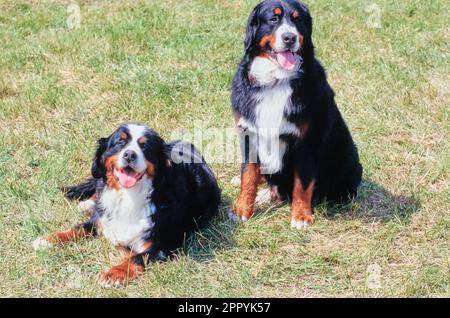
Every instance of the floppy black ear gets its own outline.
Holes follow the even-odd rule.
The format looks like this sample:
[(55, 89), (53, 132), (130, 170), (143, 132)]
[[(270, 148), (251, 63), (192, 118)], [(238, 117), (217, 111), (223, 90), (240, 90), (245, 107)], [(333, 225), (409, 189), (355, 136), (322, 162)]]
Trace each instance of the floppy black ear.
[(312, 19), (309, 8), (303, 2), (299, 2), (299, 10), (303, 11), (305, 14), (304, 18), (302, 18), (301, 22), (301, 33), (303, 37), (304, 42), (301, 49), (301, 53), (303, 58), (310, 60), (314, 55), (314, 46), (312, 40)]
[(94, 155), (91, 171), (93, 177), (99, 179), (104, 177), (106, 173), (106, 170), (103, 159), (103, 153), (106, 151), (109, 138), (102, 138), (98, 140), (97, 145), (97, 149)]
[(308, 35), (311, 39), (312, 33), (312, 18), (310, 14), (310, 12), (308, 8), (305, 4), (301, 3), (303, 4), (301, 4), (303, 8), (306, 12), (306, 19), (305, 23), (308, 33)]
[(245, 32), (245, 37), (244, 42), (245, 50), (246, 54), (250, 54), (252, 47), (256, 34), (259, 25), (258, 16), (259, 10), (261, 6), (262, 3), (261, 3), (255, 7), (249, 17), (248, 20)]

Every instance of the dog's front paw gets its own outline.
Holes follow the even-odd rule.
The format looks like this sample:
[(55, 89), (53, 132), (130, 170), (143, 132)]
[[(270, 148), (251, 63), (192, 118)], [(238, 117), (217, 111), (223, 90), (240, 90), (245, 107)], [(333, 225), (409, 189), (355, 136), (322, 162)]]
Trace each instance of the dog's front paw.
[(34, 250), (42, 250), (47, 249), (52, 247), (54, 245), (45, 237), (40, 237), (36, 239), (35, 239), (32, 244)]
[(127, 281), (128, 276), (128, 272), (127, 269), (125, 269), (117, 267), (113, 267), (108, 271), (102, 274), (100, 278), (100, 285), (104, 288), (112, 288), (114, 287), (119, 288), (125, 286)]
[[(231, 220), (236, 221), (240, 220), (244, 222), (248, 221), (253, 215), (254, 211), (253, 208), (253, 204), (249, 204), (249, 200), (246, 196), (242, 196), (240, 195), (236, 201), (233, 207), (229, 210), (228, 215)], [(251, 201), (254, 202), (254, 199)]]
[(230, 208), (227, 214), (228, 214), (228, 218), (232, 221), (236, 223), (240, 221), (245, 222), (249, 219), (243, 215), (241, 215), (237, 214), (234, 210)]
[(292, 218), (291, 223), (291, 227), (297, 229), (305, 229), (310, 226), (314, 223), (314, 216), (312, 215), (300, 215), (302, 216), (294, 217)]
[(119, 288), (125, 286), (128, 282), (136, 277), (140, 273), (144, 270), (139, 266), (131, 262), (131, 264), (127, 261), (113, 267), (108, 271), (102, 274), (99, 281), (100, 285), (104, 288), (112, 288), (114, 287)]

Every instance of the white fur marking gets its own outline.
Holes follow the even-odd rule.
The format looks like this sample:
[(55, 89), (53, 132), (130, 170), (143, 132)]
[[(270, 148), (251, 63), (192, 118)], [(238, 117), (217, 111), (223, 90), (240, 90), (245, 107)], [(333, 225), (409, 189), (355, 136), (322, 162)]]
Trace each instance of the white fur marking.
[(276, 85), (263, 88), (260, 93), (259, 102), (256, 107), (256, 126), (258, 130), (258, 154), (261, 164), (261, 169), (263, 174), (271, 174), (280, 171), (282, 167), (282, 160), (287, 147), (286, 143), (279, 138), (281, 133), (297, 133), (298, 129), (293, 123), (286, 121), (284, 114), (286, 108), (290, 102), (292, 91), (289, 81), (282, 81)]
[(248, 134), (250, 138), (250, 148), (256, 147), (258, 151), (258, 156), (260, 160), (262, 174), (272, 174), (280, 171), (282, 167), (282, 160), (287, 147), (286, 143), (278, 138), (282, 134), (288, 134), (301, 135), (296, 125), (286, 120), (284, 114), (285, 110), (289, 105), (292, 93), (292, 89), (288, 80), (278, 82), (276, 85), (263, 87), (259, 94), (257, 104), (255, 110), (256, 120), (254, 125), (247, 121), (242, 116), (237, 124), (240, 129), (239, 133), (242, 135)]
[(32, 244), (34, 250), (42, 250), (50, 248), (54, 245), (51, 243), (43, 237), (38, 237), (40, 238), (35, 239)]
[(82, 201), (80, 201), (77, 205), (79, 211), (93, 211), (95, 206), (95, 200), (89, 199), (88, 200)]
[(133, 124), (128, 124), (127, 126), (131, 139), (127, 145), (119, 152), (118, 157), (119, 159), (117, 163), (117, 168), (122, 168), (127, 165), (127, 164), (123, 158), (124, 153), (128, 150), (134, 151), (137, 155), (137, 160), (132, 164), (133, 168), (136, 172), (140, 173), (144, 172), (147, 168), (145, 156), (141, 148), (138, 143), (139, 138), (143, 137), (145, 133), (146, 127), (141, 125)]
[(311, 225), (306, 221), (297, 221), (293, 219), (291, 221), (291, 227), (297, 229), (306, 229)]
[(100, 219), (103, 234), (113, 245), (120, 246), (127, 246), (135, 252), (139, 253), (144, 251), (145, 243), (142, 239), (142, 234), (152, 228), (155, 224), (151, 221), (151, 217), (155, 212), (155, 206), (148, 200), (152, 187), (152, 180), (145, 174), (141, 181), (132, 188), (116, 190), (114, 189), (106, 189), (101, 196), (100, 203), (105, 210), (105, 212)]
[(276, 61), (270, 58), (262, 57), (255, 57), (250, 67), (250, 76), (261, 86), (265, 86), (273, 84), (278, 80), (282, 80), (287, 79), (293, 76), (299, 71), (295, 69), (291, 71), (284, 70)]
[(282, 35), (287, 32), (295, 34), (297, 39), (294, 46), (290, 49), (294, 52), (296, 52), (300, 49), (300, 45), (299, 40), (300, 35), (298, 31), (295, 26), (289, 24), (284, 20), (282, 25), (276, 30), (275, 35), (275, 51), (280, 52), (284, 51), (286, 49), (285, 44), (282, 38)]

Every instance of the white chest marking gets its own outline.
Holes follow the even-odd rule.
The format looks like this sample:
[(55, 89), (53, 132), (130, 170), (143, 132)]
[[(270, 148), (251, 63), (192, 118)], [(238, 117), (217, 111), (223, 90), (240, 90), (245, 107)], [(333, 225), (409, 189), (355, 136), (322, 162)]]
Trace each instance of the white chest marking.
[(100, 220), (103, 235), (114, 245), (119, 246), (125, 246), (138, 253), (143, 252), (145, 242), (142, 239), (143, 232), (151, 230), (154, 224), (151, 220), (151, 215), (155, 213), (155, 206), (147, 199), (151, 191), (151, 181), (145, 176), (135, 188), (118, 190), (110, 189), (106, 189), (101, 197), (100, 202), (105, 211)]
[(253, 133), (256, 138), (256, 142), (252, 145), (257, 147), (258, 155), (261, 165), (261, 172), (264, 174), (272, 174), (280, 171), (282, 167), (282, 160), (287, 147), (286, 143), (278, 138), (283, 134), (299, 134), (296, 125), (287, 121), (284, 115), (285, 109), (289, 106), (292, 90), (288, 80), (280, 82), (276, 85), (262, 88), (256, 105), (255, 114), (256, 116), (255, 127), (249, 127), (249, 123), (240, 123), (244, 126), (250, 128), (249, 131)]

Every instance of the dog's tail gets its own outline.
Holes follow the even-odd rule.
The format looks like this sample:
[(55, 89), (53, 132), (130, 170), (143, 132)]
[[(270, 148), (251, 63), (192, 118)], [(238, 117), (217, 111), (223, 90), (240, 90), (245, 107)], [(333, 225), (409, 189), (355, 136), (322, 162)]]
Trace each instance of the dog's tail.
[(73, 200), (85, 200), (91, 198), (95, 193), (98, 180), (93, 178), (89, 178), (89, 179), (85, 181), (78, 185), (72, 186), (62, 187), (61, 189), (64, 194), (68, 199)]

